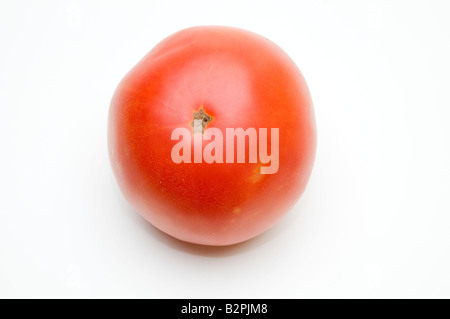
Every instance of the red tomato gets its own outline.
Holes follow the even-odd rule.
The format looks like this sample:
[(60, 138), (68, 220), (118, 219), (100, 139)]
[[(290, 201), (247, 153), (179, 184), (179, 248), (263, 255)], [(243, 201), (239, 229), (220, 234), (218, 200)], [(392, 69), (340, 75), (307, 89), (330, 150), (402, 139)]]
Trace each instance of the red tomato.
[(193, 243), (209, 245), (228, 245), (244, 241), (260, 234), (276, 223), (298, 200), (305, 188), (314, 162), (316, 143), (315, 119), (310, 95), (302, 74), (285, 52), (266, 38), (244, 30), (227, 27), (193, 27), (173, 34), (158, 44), (128, 73), (118, 86), (111, 103), (108, 128), (109, 154), (115, 176), (125, 197), (141, 215), (157, 228), (179, 239)]

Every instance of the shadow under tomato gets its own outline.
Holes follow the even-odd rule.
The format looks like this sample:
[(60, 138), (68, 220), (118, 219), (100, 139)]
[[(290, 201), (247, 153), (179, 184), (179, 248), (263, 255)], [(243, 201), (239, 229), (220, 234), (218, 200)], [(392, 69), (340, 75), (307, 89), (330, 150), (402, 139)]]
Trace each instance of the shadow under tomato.
[(140, 216), (142, 226), (146, 228), (148, 234), (155, 238), (159, 241), (173, 249), (186, 253), (202, 256), (219, 258), (241, 254), (253, 249), (261, 245), (270, 240), (272, 231), (269, 231), (261, 235), (241, 243), (225, 246), (210, 246), (190, 243), (179, 240), (161, 231), (153, 226)]
[(212, 257), (225, 257), (240, 254), (253, 249), (256, 247), (261, 245), (268, 240), (269, 235), (266, 233), (244, 242), (226, 246), (210, 246), (190, 243), (179, 240), (166, 234), (161, 231), (150, 225), (148, 226), (152, 228), (153, 235), (160, 240), (160, 241), (174, 249), (187, 253), (203, 256)]
[(147, 234), (170, 248), (184, 253), (208, 257), (215, 258), (221, 258), (241, 254), (261, 246), (270, 241), (280, 233), (283, 232), (283, 225), (277, 225), (264, 233), (256, 237), (241, 243), (225, 246), (210, 246), (190, 243), (179, 240), (159, 230), (148, 222), (129, 206), (130, 212), (125, 212), (133, 217), (131, 219), (139, 227), (144, 230)]

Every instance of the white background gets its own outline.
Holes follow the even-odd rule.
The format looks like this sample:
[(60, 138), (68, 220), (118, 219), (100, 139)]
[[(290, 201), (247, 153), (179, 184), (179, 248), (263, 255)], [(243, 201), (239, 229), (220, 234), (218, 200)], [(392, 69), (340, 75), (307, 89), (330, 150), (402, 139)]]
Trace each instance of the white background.
[[(449, 1), (171, 1), (1, 1), (0, 9), (0, 297), (57, 297), (248, 298), (379, 297), (450, 297), (450, 11)], [(318, 149), (315, 167), (308, 188), (294, 209), (275, 227), (260, 237), (240, 245), (226, 248), (197, 247), (174, 240), (156, 230), (136, 214), (120, 193), (109, 165), (106, 146), (106, 124), (110, 99), (118, 83), (128, 70), (158, 42), (173, 32), (193, 25), (231, 25), (257, 32), (276, 42), (296, 61), (308, 82), (315, 106), (318, 128)]]

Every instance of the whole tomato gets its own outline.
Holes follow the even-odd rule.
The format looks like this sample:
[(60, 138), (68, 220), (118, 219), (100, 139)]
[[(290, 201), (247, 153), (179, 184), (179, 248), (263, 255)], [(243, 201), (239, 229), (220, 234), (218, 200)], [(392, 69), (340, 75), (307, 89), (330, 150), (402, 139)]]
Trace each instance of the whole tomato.
[(302, 74), (287, 54), (271, 41), (254, 33), (230, 27), (194, 27), (177, 32), (156, 45), (125, 77), (118, 86), (111, 103), (108, 127), (108, 140), (110, 160), (119, 185), (125, 197), (142, 216), (157, 228), (179, 239), (193, 243), (209, 245), (228, 245), (244, 241), (260, 234), (276, 223), (299, 199), (306, 186), (314, 161), (316, 145), (315, 119), (310, 95)]

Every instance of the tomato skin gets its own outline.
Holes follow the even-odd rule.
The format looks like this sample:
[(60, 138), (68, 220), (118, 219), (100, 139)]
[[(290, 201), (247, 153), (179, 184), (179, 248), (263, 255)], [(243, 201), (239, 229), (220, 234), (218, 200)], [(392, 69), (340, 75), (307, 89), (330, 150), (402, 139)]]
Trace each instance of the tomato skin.
[[(242, 242), (260, 234), (275, 224), (295, 203), (304, 191), (313, 166), (316, 146), (316, 130), (312, 101), (304, 78), (292, 60), (277, 46), (265, 38), (250, 32), (230, 27), (195, 27), (180, 31), (166, 38), (150, 51), (121, 81), (111, 101), (108, 128), (108, 145), (111, 164), (120, 188), (126, 198), (138, 212), (154, 226), (172, 236), (191, 243), (222, 246)], [(174, 163), (171, 157), (171, 149), (177, 141), (170, 140), (174, 128), (184, 127), (192, 131), (193, 113), (202, 107), (213, 119), (206, 128), (218, 128), (224, 132), (226, 128), (279, 128), (279, 170), (274, 174), (260, 174), (261, 163), (248, 163), (248, 143), (246, 149), (246, 163)]]

